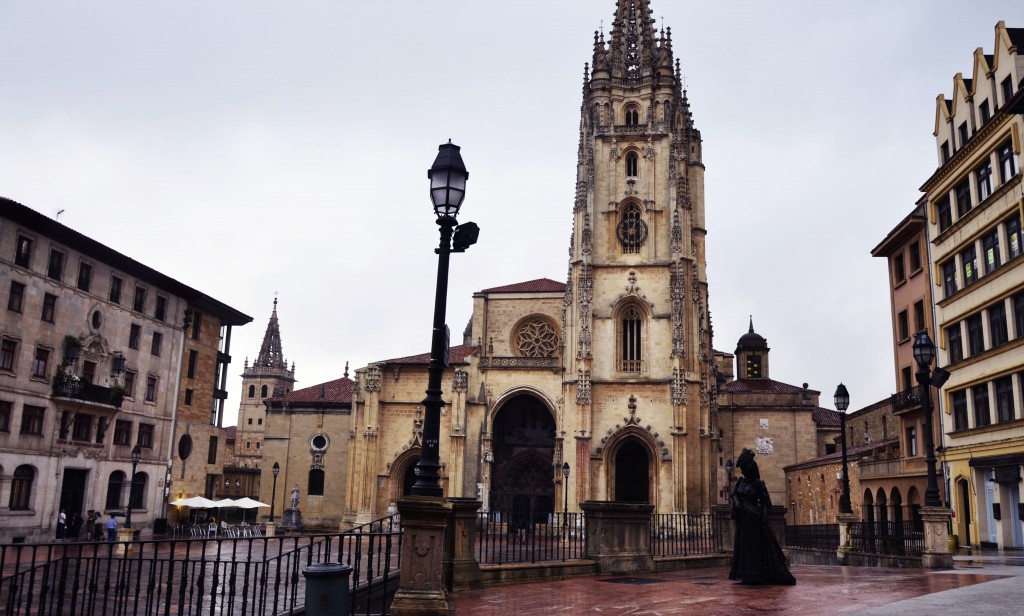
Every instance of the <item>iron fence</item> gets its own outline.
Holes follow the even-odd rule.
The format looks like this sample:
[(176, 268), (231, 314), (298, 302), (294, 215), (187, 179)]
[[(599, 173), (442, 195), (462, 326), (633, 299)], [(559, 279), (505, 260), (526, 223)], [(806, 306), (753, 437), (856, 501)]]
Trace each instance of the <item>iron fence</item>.
[(477, 513), (477, 531), (476, 554), (478, 564), (531, 563), (550, 561), (561, 561), (584, 558), (586, 553), (586, 541), (582, 513), (532, 515), (495, 511)]
[(269, 537), (181, 539), (120, 543), (65, 542), (45, 544), (0, 545), (0, 611), (8, 616), (65, 614), (69, 616), (98, 614), (156, 616), (214, 614), (274, 616), (290, 612), (304, 604), (305, 580), (301, 570), (310, 565), (336, 561), (351, 567), (350, 584), (351, 614), (387, 614), (390, 597), (389, 588), (397, 584), (401, 532), (394, 518), (386, 518), (344, 533)]
[(836, 551), (839, 546), (839, 524), (816, 524), (814, 525), (787, 525), (785, 536), (787, 547), (797, 547), (821, 550)]
[(653, 556), (681, 556), (702, 555), (723, 552), (720, 526), (713, 514), (695, 514), (673, 513), (671, 514), (654, 514), (651, 526), (651, 547)]
[(851, 524), (851, 547), (854, 551), (887, 555), (910, 556), (919, 556), (923, 554), (924, 548), (924, 538), (923, 525), (918, 521), (903, 521), (901, 522), (857, 522)]

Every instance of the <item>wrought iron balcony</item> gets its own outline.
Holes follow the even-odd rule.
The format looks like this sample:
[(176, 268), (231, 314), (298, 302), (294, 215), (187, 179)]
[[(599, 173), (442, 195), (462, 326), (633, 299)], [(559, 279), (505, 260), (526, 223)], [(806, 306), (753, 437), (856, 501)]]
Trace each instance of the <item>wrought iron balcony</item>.
[(892, 396), (893, 408), (897, 412), (919, 407), (922, 404), (923, 396), (920, 384), (900, 392)]
[(113, 406), (117, 408), (121, 407), (125, 392), (119, 388), (111, 388), (92, 384), (80, 381), (64, 380), (57, 378), (54, 382), (52, 390), (54, 396)]

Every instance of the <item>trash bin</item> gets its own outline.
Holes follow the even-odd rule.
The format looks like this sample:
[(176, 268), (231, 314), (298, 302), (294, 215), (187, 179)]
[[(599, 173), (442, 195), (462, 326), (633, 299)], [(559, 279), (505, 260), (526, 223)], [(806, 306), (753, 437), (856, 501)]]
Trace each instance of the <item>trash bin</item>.
[(305, 613), (309, 616), (349, 616), (349, 578), (351, 571), (351, 567), (338, 563), (321, 563), (309, 566), (302, 571), (306, 581), (305, 606)]
[(167, 533), (167, 518), (158, 518), (154, 520), (153, 533), (155, 535), (163, 535)]

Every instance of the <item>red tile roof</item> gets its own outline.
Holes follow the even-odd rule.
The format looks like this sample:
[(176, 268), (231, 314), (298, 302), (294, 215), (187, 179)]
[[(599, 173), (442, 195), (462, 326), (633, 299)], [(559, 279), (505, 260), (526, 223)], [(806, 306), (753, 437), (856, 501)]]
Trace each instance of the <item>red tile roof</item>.
[(838, 428), (841, 426), (839, 413), (835, 410), (818, 407), (812, 410), (812, 418), (818, 427), (831, 427)]
[(519, 283), (491, 288), (480, 291), (480, 293), (490, 294), (509, 293), (555, 292), (564, 292), (566, 289), (566, 284), (545, 278), (533, 280)]
[(353, 381), (347, 377), (342, 378), (305, 388), (292, 391), (282, 398), (287, 405), (298, 404), (351, 404), (352, 398)]
[[(769, 379), (737, 379), (722, 386), (722, 391), (729, 392), (760, 392), (783, 393), (800, 393), (805, 392), (804, 388), (791, 385)], [(808, 389), (807, 391), (813, 393), (821, 393)]]
[[(475, 346), (460, 345), (449, 347), (449, 360), (450, 364), (466, 364), (466, 357), (476, 354), (480, 348)], [(380, 364), (425, 365), (429, 364), (430, 358), (430, 353), (428, 353), (376, 362)]]

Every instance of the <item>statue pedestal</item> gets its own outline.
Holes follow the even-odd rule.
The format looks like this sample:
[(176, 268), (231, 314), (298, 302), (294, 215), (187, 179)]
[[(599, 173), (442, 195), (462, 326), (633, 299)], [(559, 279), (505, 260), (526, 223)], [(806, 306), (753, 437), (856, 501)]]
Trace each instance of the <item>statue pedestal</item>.
[(276, 524), (273, 522), (269, 522), (265, 524), (264, 532), (264, 536), (271, 537), (275, 536), (276, 532)]
[(117, 542), (115, 550), (116, 555), (121, 556), (130, 556), (132, 551), (131, 545), (134, 540), (135, 528), (119, 528), (117, 532)]
[(853, 513), (847, 514), (841, 513), (837, 515), (837, 521), (839, 529), (839, 546), (837, 552), (838, 561), (840, 565), (846, 565), (848, 560), (848, 555), (852, 548), (851, 543), (852, 534), (851, 531), (851, 524), (861, 521), (859, 515)]
[(923, 521), (925, 545), (922, 557), (922, 567), (927, 568), (946, 569), (953, 568), (953, 558), (949, 549), (948, 532), (948, 523), (951, 517), (951, 511), (943, 507), (921, 507), (920, 514)]
[(443, 561), (444, 557), (445, 527), (452, 508), (443, 497), (407, 496), (398, 502), (398, 509), (402, 519), (402, 548), (399, 586), (391, 607), (391, 616), (448, 616), (449, 610), (445, 585)]
[(654, 563), (651, 548), (651, 515), (654, 508), (652, 504), (597, 501), (585, 501), (579, 505), (584, 512), (587, 535), (587, 558), (597, 562), (599, 575), (625, 574), (639, 572), (654, 571)]
[(280, 526), (285, 529), (295, 529), (301, 526), (301, 513), (299, 509), (293, 509), (289, 508), (284, 512)]

